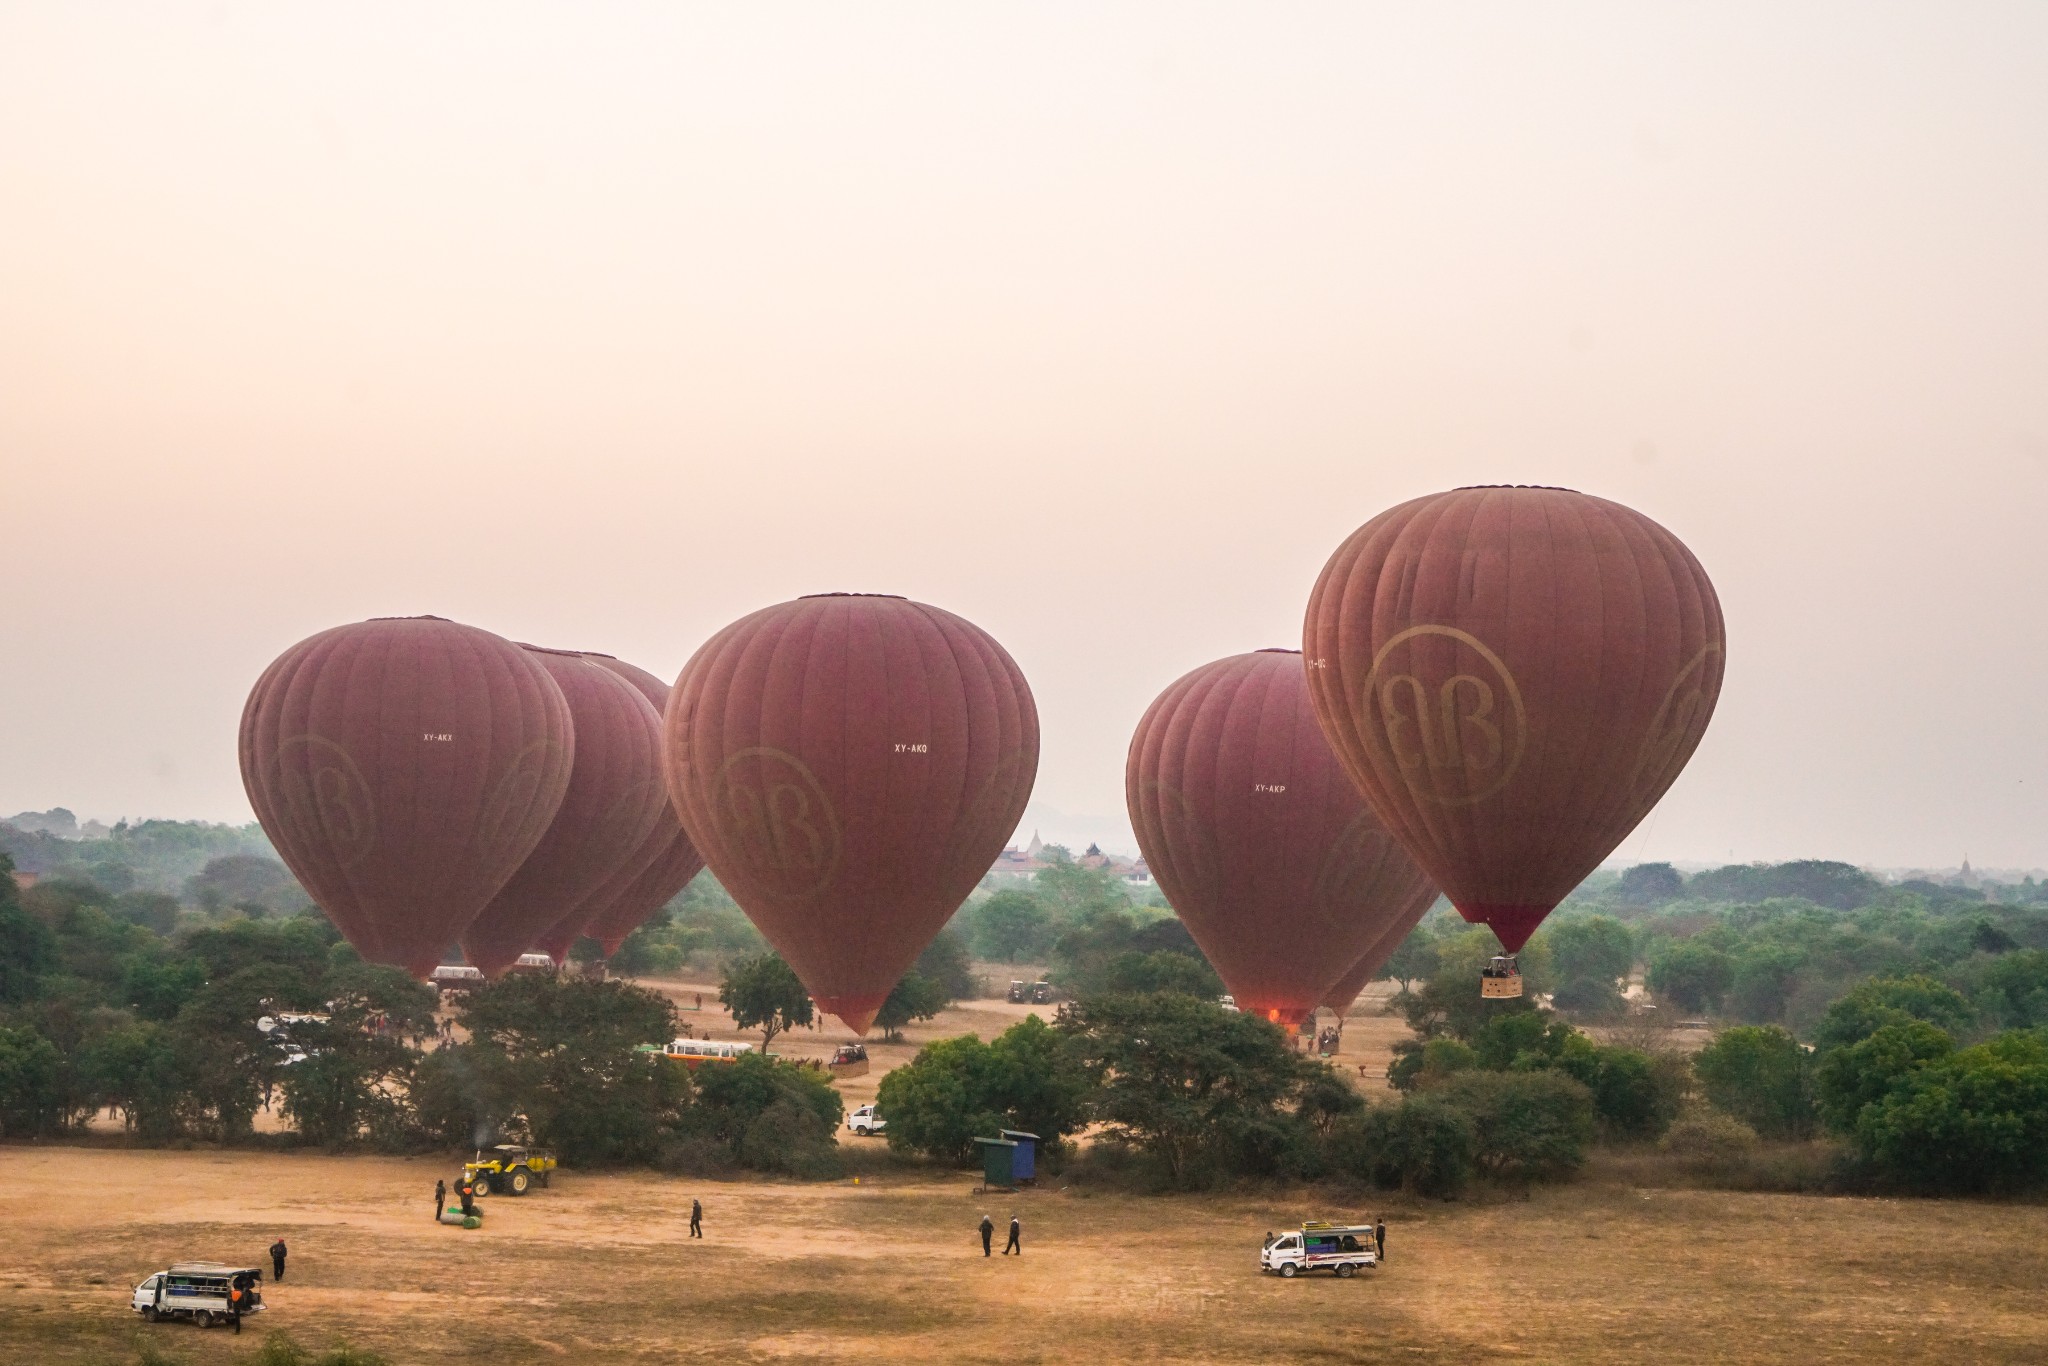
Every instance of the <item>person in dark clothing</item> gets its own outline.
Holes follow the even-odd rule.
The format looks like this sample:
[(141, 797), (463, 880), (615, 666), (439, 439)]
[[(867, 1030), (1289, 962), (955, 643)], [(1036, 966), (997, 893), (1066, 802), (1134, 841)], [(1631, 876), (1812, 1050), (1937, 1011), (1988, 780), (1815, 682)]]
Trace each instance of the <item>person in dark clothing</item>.
[(1386, 1226), (1382, 1217), (1376, 1225), (1374, 1234), (1376, 1246), (1376, 1255), (1379, 1260), (1384, 1260), (1385, 1254), (1385, 1246)]
[(979, 1224), (979, 1232), (985, 1258), (991, 1255), (994, 1226), (993, 1222), (989, 1215), (984, 1213)]
[(703, 1235), (701, 1230), (702, 1210), (701, 1202), (693, 1198), (690, 1217), (689, 1230), (689, 1237), (702, 1239)]
[(471, 1182), (466, 1176), (458, 1186), (458, 1195), (462, 1212), (466, 1218), (475, 1215), (474, 1194), (474, 1188)]
[(283, 1238), (279, 1237), (269, 1248), (269, 1253), (273, 1262), (274, 1271), (273, 1280), (280, 1281), (284, 1278), (288, 1248)]
[(245, 1293), (239, 1284), (231, 1284), (228, 1294), (228, 1313), (235, 1333), (239, 1335), (241, 1328), (243, 1297)]
[(445, 1206), (447, 1191), (445, 1181), (437, 1179), (434, 1197), (435, 1204), (434, 1217), (437, 1223)]
[(1008, 1238), (1004, 1252), (1006, 1256), (1014, 1252), (1021, 1256), (1021, 1221), (1014, 1213), (1009, 1223)]

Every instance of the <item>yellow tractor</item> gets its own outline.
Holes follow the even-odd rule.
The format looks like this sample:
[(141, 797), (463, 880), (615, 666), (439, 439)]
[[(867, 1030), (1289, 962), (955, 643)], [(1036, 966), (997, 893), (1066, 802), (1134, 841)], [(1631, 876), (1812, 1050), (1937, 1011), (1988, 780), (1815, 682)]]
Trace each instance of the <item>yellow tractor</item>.
[(522, 1196), (536, 1183), (546, 1187), (557, 1164), (553, 1150), (510, 1144), (499, 1144), (487, 1152), (478, 1149), (475, 1160), (464, 1164), (464, 1176), (472, 1182), (475, 1195), (481, 1196), (500, 1191)]

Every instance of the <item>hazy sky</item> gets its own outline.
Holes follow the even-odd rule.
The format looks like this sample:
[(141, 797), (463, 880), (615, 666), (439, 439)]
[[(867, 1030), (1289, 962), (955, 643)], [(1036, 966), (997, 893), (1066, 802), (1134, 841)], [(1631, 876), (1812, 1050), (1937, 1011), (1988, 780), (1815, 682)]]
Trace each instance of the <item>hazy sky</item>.
[(1343, 535), (1396, 500), (1475, 481), (1562, 483), (1637, 506), (1687, 541), (1716, 581), (1730, 626), (1726, 691), (1702, 749), (1623, 856), (1711, 860), (1822, 856), (1879, 864), (2048, 864), (2048, 5), (1615, 6), (378, 4), (75, 4), (0, 5), (0, 487), (8, 627), (0, 665), (0, 813), (61, 803), (87, 816), (246, 818), (234, 737), (246, 689), (275, 653), (319, 628), (372, 615), (436, 612), (540, 644), (611, 651), (671, 678), (706, 635), (745, 611), (807, 591), (896, 591), (959, 611), (1006, 643), (1034, 685), (1045, 736), (1037, 799), (1126, 848), (1121, 776), (1128, 734), (1156, 692), (1193, 665), (1256, 646), (1297, 644), (1307, 590)]

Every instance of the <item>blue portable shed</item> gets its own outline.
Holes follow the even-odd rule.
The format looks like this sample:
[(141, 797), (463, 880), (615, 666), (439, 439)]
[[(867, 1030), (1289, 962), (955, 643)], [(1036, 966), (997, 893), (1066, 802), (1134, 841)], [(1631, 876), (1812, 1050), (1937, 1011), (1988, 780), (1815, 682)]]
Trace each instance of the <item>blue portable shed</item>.
[(1035, 1150), (1040, 1139), (1038, 1135), (1023, 1131), (1004, 1129), (1000, 1131), (1002, 1139), (1011, 1141), (1016, 1146), (1010, 1151), (1012, 1180), (1019, 1184), (1035, 1183)]

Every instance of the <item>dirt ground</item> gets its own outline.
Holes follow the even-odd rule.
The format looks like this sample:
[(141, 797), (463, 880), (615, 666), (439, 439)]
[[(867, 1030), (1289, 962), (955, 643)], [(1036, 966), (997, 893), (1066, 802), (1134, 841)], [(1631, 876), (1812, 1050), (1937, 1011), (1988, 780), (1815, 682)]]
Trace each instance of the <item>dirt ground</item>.
[[(141, 1341), (195, 1364), (252, 1359), (265, 1329), (285, 1329), (310, 1346), (345, 1340), (403, 1363), (866, 1360), (954, 1362), (1515, 1360), (1538, 1362), (2048, 1362), (2048, 1207), (1839, 1199), (1636, 1188), (1619, 1165), (1517, 1201), (1343, 1203), (1311, 1190), (1166, 1198), (1107, 1193), (1058, 1180), (1017, 1196), (976, 1196), (974, 1177), (893, 1163), (879, 1140), (846, 1140), (857, 1177), (823, 1185), (568, 1172), (530, 1197), (491, 1196), (480, 1231), (434, 1223), (431, 1190), (451, 1160), (8, 1145), (0, 1221), (9, 1253), (0, 1274), (0, 1363), (136, 1363)], [(292, 1247), (288, 1274), (241, 1338), (188, 1325), (146, 1325), (127, 1308), (131, 1287), (175, 1259), (259, 1262), (278, 1235)], [(1388, 1264), (1356, 1280), (1278, 1280), (1255, 1268), (1261, 1234), (1307, 1219), (1375, 1215), (1389, 1222)], [(988, 1038), (1035, 1008), (976, 1000), (910, 1030), (902, 1044), (870, 1042), (871, 1073), (839, 1083), (850, 1108), (872, 1098), (881, 1075), (931, 1039), (971, 1031)], [(1384, 1096), (1384, 1067), (1406, 1027), (1379, 1011), (1380, 989), (1346, 1023), (1338, 1065), (1363, 1091)], [(699, 1037), (737, 1038), (707, 983), (662, 981)], [(1024, 1258), (982, 1257), (973, 1229), (981, 1213), (1024, 1219)], [(824, 1057), (850, 1035), (833, 1024), (775, 1041), (778, 1054)], [(686, 1237), (691, 1198), (705, 1203), (705, 1240)]]

